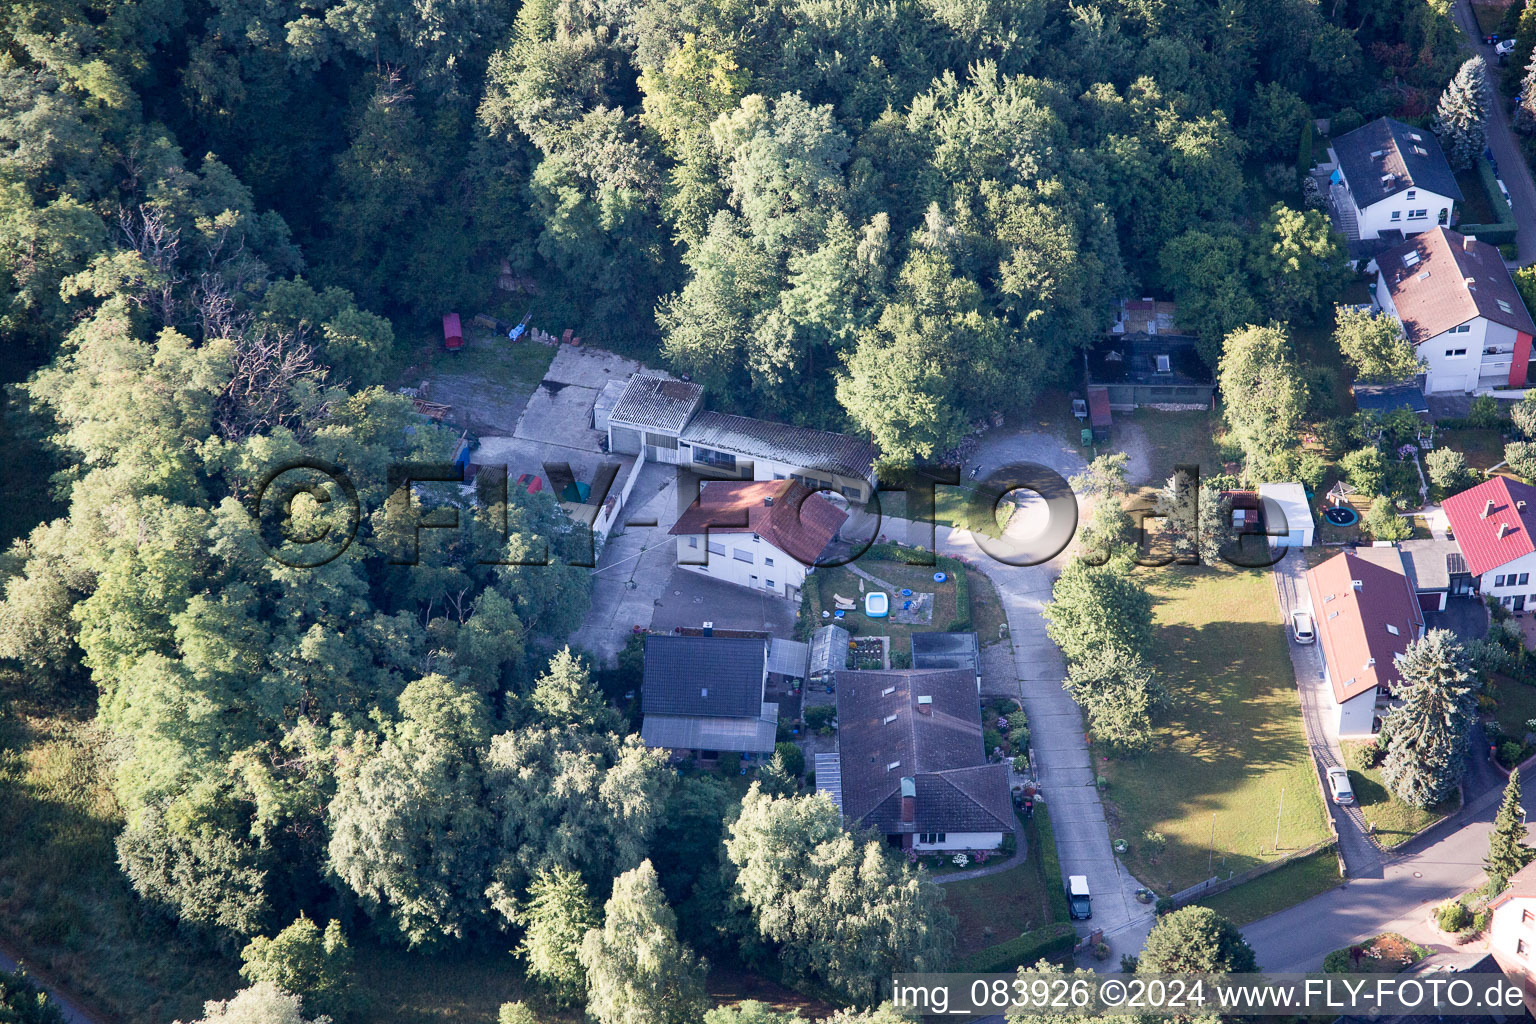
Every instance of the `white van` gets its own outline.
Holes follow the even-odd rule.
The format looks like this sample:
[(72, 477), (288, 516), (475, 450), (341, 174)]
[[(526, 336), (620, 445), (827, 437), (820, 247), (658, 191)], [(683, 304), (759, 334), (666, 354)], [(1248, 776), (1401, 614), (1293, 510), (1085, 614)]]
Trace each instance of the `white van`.
[(1092, 918), (1091, 899), (1088, 882), (1086, 875), (1071, 875), (1068, 880), (1067, 891), (1069, 898), (1069, 909), (1070, 917), (1074, 920), (1088, 920)]

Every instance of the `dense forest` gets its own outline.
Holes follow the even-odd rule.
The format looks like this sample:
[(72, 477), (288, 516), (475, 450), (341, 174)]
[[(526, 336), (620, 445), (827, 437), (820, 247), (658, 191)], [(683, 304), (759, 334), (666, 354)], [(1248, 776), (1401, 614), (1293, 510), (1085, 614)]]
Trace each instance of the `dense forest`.
[[(256, 984), (278, 933), (324, 959), (345, 945), (310, 918), (420, 949), (511, 940), (553, 999), (602, 998), (635, 972), (635, 936), (681, 935), (639, 958), (670, 971), (678, 1004), (649, 1019), (696, 1019), (698, 965), (684, 940), (844, 1003), (869, 1003), (877, 976), (946, 962), (947, 916), (907, 864), (843, 831), (779, 769), (743, 799), (715, 777), (676, 778), (605, 699), (633, 687), (634, 663), (598, 667), (563, 645), (589, 603), (585, 569), (508, 564), (551, 537), (559, 553), (584, 541), (546, 492), (475, 512), (452, 540), (423, 543), (420, 566), (396, 566), (381, 513), (334, 562), (301, 569), (266, 556), (247, 505), (268, 466), (318, 457), (360, 468), (364, 508), (381, 509), (386, 464), (447, 456), (454, 437), (420, 417), (392, 385), (446, 309), (481, 310), (579, 328), (587, 339), (703, 381), (715, 406), (867, 435), (893, 463), (943, 453), (983, 414), (1024, 412), (1041, 389), (1064, 381), (1123, 295), (1174, 296), (1203, 335), (1319, 313), (1339, 245), (1298, 187), (1316, 116), (1343, 130), (1385, 113), (1421, 119), (1458, 63), (1445, 0), (529, 0), (521, 6), (487, 0), (12, 0), (0, 15), (0, 335), (7, 354), (4, 453), (16, 483), (4, 520), (0, 649), (27, 688), (86, 708), (111, 738), (110, 783), (126, 824), (116, 842), (120, 867), (148, 909), (213, 950), (248, 952)], [(308, 504), (301, 529), (348, 528), (341, 508)]]

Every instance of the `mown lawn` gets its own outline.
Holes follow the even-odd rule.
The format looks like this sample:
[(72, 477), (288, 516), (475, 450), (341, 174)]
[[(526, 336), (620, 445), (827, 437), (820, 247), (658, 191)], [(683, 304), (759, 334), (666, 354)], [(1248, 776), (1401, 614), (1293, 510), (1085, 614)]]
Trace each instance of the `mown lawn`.
[(1197, 902), (1214, 910), (1241, 926), (1270, 915), (1337, 886), (1344, 881), (1339, 875), (1337, 858), (1331, 847), (1299, 859), (1249, 882)]
[(964, 957), (1046, 925), (1052, 920), (1050, 899), (1042, 875), (1038, 846), (1031, 835), (1029, 853), (1023, 862), (1003, 872), (970, 880), (944, 884), (945, 906), (957, 919), (955, 957)]
[(1435, 436), (1436, 447), (1448, 447), (1463, 453), (1468, 466), (1475, 471), (1485, 470), (1504, 460), (1504, 441), (1500, 431), (1492, 429), (1469, 429), (1437, 430)]
[(1212, 437), (1224, 430), (1219, 414), (1212, 412), (1167, 412), (1150, 409), (1140, 409), (1128, 414), (1116, 414), (1116, 431), (1126, 423), (1134, 424), (1143, 436), (1149, 452), (1147, 477), (1130, 482), (1154, 488), (1162, 487), (1178, 465), (1197, 465), (1202, 476), (1214, 475), (1222, 471), (1220, 453)]
[[(1130, 843), (1128, 861), (1133, 873), (1160, 893), (1171, 893), (1216, 874), (1222, 877), (1274, 859), (1277, 819), (1280, 827), (1280, 853), (1310, 846), (1328, 837), (1322, 807), (1304, 738), (1295, 681), (1268, 571), (1208, 568), (1170, 567), (1143, 575), (1153, 596), (1156, 629), (1149, 661), (1167, 684), (1177, 703), (1158, 731), (1157, 747), (1144, 755), (1114, 760), (1095, 749), (1095, 766), (1110, 784), (1106, 793), (1116, 833)], [(1146, 854), (1142, 837), (1150, 829), (1166, 836), (1166, 847), (1153, 861)]]
[[(840, 623), (858, 636), (891, 636), (891, 652), (910, 652), (910, 635), (914, 632), (947, 631), (957, 618), (956, 583), (953, 578), (937, 584), (932, 578), (938, 566), (917, 566), (864, 558), (855, 562), (860, 569), (895, 586), (934, 594), (932, 621), (926, 624), (907, 624), (895, 622), (891, 617), (871, 618), (864, 613), (864, 594), (876, 586), (855, 574), (846, 566), (819, 569), (810, 579), (818, 586), (821, 610), (836, 611), (835, 595), (855, 600), (857, 608), (848, 612)], [(991, 583), (978, 573), (967, 572), (967, 582), (974, 589), (979, 584), (991, 589)], [(991, 635), (979, 637), (983, 640), (996, 639), (996, 626), (994, 622)], [(899, 593), (891, 594), (893, 603), (904, 600)], [(995, 592), (991, 599), (996, 604)]]
[[(1364, 772), (1353, 769), (1349, 771), (1350, 782), (1359, 808), (1367, 823), (1376, 825), (1376, 840), (1384, 847), (1391, 848), (1403, 843), (1457, 809), (1459, 802), (1455, 797), (1427, 809), (1420, 809), (1399, 801), (1388, 789), (1382, 777), (1381, 768), (1377, 767)], [(1346, 750), (1366, 745), (1362, 742), (1345, 743)]]
[(1501, 733), (1506, 737), (1519, 741), (1529, 730), (1526, 723), (1536, 718), (1536, 686), (1529, 685), (1505, 676), (1497, 676), (1494, 682), (1493, 695), (1497, 702), (1497, 708), (1494, 716)]

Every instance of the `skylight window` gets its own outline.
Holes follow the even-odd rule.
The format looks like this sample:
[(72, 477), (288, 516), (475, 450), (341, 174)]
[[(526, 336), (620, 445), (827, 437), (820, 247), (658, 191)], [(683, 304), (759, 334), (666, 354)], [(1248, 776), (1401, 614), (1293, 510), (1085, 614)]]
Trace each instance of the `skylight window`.
[(882, 692), (882, 696), (887, 696), (893, 694), (895, 690), (894, 686), (883, 688)]
[(1386, 625), (1386, 629), (1390, 634), (1395, 636), (1400, 635), (1400, 631), (1395, 625), (1388, 623)]
[(901, 766), (901, 762), (899, 761), (894, 761), (887, 764), (886, 769), (887, 771), (891, 771), (897, 769)]
[(1417, 264), (1420, 260), (1420, 255), (1417, 251), (1408, 253), (1403, 256), (1402, 261), (1405, 267), (1411, 267)]
[(1512, 313), (1512, 307), (1505, 299), (1498, 299), (1497, 304), (1502, 311), (1506, 313)]
[(1424, 140), (1420, 134), (1413, 132), (1408, 133), (1410, 139), (1415, 142), (1421, 142)]

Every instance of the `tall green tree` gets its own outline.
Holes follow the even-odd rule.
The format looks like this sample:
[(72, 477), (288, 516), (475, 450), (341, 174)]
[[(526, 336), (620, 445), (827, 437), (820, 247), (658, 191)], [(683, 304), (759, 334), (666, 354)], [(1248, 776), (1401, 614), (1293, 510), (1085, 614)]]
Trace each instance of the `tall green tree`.
[(1252, 973), (1259, 970), (1254, 952), (1239, 930), (1232, 922), (1206, 907), (1189, 906), (1159, 918), (1150, 933), (1137, 963), (1137, 973)]
[(1521, 801), (1520, 773), (1516, 771), (1510, 774), (1489, 840), (1489, 848), (1485, 863), (1489, 881), (1487, 891), (1493, 894), (1502, 891), (1512, 876), (1536, 858), (1536, 851), (1525, 844), (1527, 832)]
[(0, 971), (0, 1013), (9, 1024), (64, 1024), (65, 1018), (57, 1003), (49, 999), (30, 979), (25, 973)]
[(1481, 56), (1474, 56), (1462, 64), (1446, 87), (1437, 104), (1434, 129), (1453, 169), (1463, 170), (1472, 166), (1486, 148), (1486, 124), (1491, 96), (1487, 79), (1487, 64)]
[(1386, 312), (1375, 313), (1353, 308), (1342, 308), (1337, 312), (1334, 339), (1340, 350), (1355, 368), (1357, 381), (1364, 383), (1387, 383), (1410, 379), (1422, 370), (1423, 364), (1412, 344), (1407, 340), (1398, 321)]
[(1151, 599), (1144, 588), (1132, 579), (1121, 562), (1095, 567), (1075, 559), (1071, 561), (1053, 586), (1051, 602), (1043, 609), (1048, 634), (1070, 662), (1088, 661), (1102, 649), (1114, 647), (1138, 655), (1150, 650), (1152, 635)]
[(338, 920), (329, 921), (323, 931), (306, 916), (302, 915), (272, 938), (257, 936), (241, 952), (241, 976), (250, 984), (269, 982), (288, 992), (301, 996), (310, 1010), (339, 1020), (353, 1008), (348, 975), (352, 954)]
[(586, 992), (587, 982), (579, 953), (587, 932), (602, 925), (579, 873), (568, 869), (557, 867), (537, 874), (529, 887), (529, 895), (520, 919), (525, 931), (517, 952), (526, 962), (529, 975), (547, 986), (559, 1000), (569, 1003), (578, 999)]
[(1422, 809), (1448, 797), (1465, 772), (1468, 738), (1475, 711), (1475, 685), (1465, 653), (1453, 633), (1437, 628), (1411, 644), (1397, 664), (1401, 680), (1396, 691), (1402, 702), (1390, 711), (1382, 726), (1389, 738), (1382, 776), (1396, 796), (1405, 802)]
[(1288, 337), (1280, 326), (1273, 325), (1264, 327), (1248, 326), (1232, 333), (1225, 339), (1219, 374), (1224, 418), (1234, 440), (1245, 454), (1244, 476), (1251, 481), (1268, 482), (1284, 467), (1286, 456), (1299, 446), (1298, 428), (1306, 405), (1307, 389), (1301, 378)]
[(600, 1024), (692, 1024), (702, 1016), (706, 1005), (704, 986), (705, 964), (676, 938), (675, 915), (667, 905), (648, 860), (615, 879), (613, 893), (605, 906), (603, 926), (587, 931), (578, 957), (587, 977), (587, 1013)]

